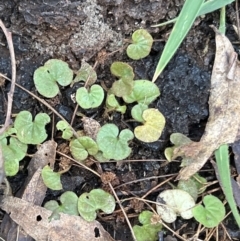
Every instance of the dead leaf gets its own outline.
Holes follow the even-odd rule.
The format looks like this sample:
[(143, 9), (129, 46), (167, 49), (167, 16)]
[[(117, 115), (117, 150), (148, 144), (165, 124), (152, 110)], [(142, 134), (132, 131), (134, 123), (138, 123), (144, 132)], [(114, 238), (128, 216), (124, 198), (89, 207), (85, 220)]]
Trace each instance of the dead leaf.
[(218, 32), (218, 31), (214, 26), (213, 28), (216, 34), (216, 53), (211, 80), (211, 90), (209, 100), (209, 118), (203, 135), (199, 143), (194, 142), (176, 149), (175, 156), (182, 156), (189, 157), (195, 161), (182, 169), (177, 179), (187, 179), (201, 169), (201, 168), (206, 162), (212, 154), (220, 145), (233, 143), (235, 140), (238, 132), (240, 111), (240, 96), (239, 92), (240, 86), (240, 69), (239, 62), (237, 59), (237, 54), (234, 50), (230, 42), (226, 36)]
[(73, 240), (78, 241), (115, 241), (103, 228), (100, 223), (96, 221), (88, 222), (83, 219), (79, 216), (71, 216), (66, 214), (60, 213), (60, 220), (55, 220), (49, 221), (49, 218), (52, 212), (42, 207), (34, 205), (29, 203), (24, 200), (17, 198), (8, 196), (4, 198), (2, 203), (0, 205), (1, 208), (8, 213), (10, 213), (10, 217), (19, 225), (23, 228), (25, 232), (38, 241), (60, 241), (58, 240), (71, 241)]
[(84, 133), (85, 131), (86, 135), (90, 137), (94, 140), (96, 140), (97, 134), (99, 130), (101, 127), (101, 125), (95, 120), (91, 118), (85, 117), (82, 118), (84, 129)]

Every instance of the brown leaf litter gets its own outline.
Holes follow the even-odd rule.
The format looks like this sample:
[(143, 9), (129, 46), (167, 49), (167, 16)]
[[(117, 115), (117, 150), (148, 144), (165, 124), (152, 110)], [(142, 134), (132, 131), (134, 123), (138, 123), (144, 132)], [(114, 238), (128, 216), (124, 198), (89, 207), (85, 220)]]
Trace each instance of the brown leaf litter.
[(187, 179), (194, 174), (199, 171), (206, 162), (211, 156), (213, 152), (223, 144), (229, 144), (234, 143), (238, 133), (240, 112), (240, 69), (239, 62), (237, 59), (237, 55), (227, 37), (219, 32), (214, 26), (213, 28), (216, 34), (216, 54), (211, 79), (211, 90), (209, 100), (209, 118), (203, 135), (200, 141), (184, 145), (175, 150), (174, 155), (175, 157), (182, 156), (189, 158), (193, 160), (191, 164), (183, 168), (180, 172), (178, 179)]

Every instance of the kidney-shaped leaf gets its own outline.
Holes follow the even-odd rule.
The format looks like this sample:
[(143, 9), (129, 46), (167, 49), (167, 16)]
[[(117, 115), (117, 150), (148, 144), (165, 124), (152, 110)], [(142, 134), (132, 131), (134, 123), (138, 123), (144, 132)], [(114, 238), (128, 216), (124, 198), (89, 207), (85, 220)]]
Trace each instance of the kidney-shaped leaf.
[(57, 84), (57, 82), (62, 86), (66, 86), (70, 84), (72, 80), (73, 76), (73, 72), (68, 66), (68, 64), (60, 60), (56, 59), (52, 59), (47, 61), (44, 65), (44, 66), (40, 67), (36, 70), (35, 70), (33, 79), (36, 87), (39, 93), (44, 96), (48, 98), (50, 98), (54, 97), (58, 94), (59, 90), (59, 88)]
[(180, 216), (185, 219), (189, 219), (193, 217), (192, 210), (192, 209), (195, 205), (195, 203), (193, 199), (190, 194), (189, 194), (185, 191), (177, 189), (173, 189), (175, 190), (166, 190), (160, 193), (157, 198), (157, 202), (163, 205), (157, 205), (156, 210), (157, 208), (157, 212), (165, 222), (170, 223), (174, 222), (176, 220), (177, 216)]
[(60, 212), (71, 215), (78, 215), (78, 207), (77, 205), (78, 201), (78, 197), (75, 193), (70, 191), (65, 191), (60, 197), (60, 205), (57, 201), (53, 200), (46, 202), (44, 206), (47, 209), (53, 211), (52, 219), (59, 219), (59, 215), (58, 215)]
[(137, 60), (145, 57), (149, 55), (152, 46), (153, 40), (152, 36), (144, 29), (139, 29), (134, 32), (132, 36), (133, 43), (128, 46), (127, 51), (127, 55), (131, 58), (135, 60)]
[(62, 188), (62, 186), (60, 178), (60, 173), (54, 172), (53, 171), (47, 164), (42, 170), (41, 174), (44, 184), (49, 188), (53, 190), (61, 190)]
[(115, 207), (115, 201), (114, 197), (110, 194), (101, 189), (94, 189), (89, 193), (84, 193), (79, 197), (78, 202), (78, 210), (80, 214), (85, 220), (90, 222), (95, 220), (96, 218), (96, 211), (101, 210), (106, 214), (110, 214), (114, 211)]
[(73, 136), (73, 132), (71, 127), (70, 126), (66, 121), (60, 120), (56, 125), (57, 130), (61, 130), (62, 132), (62, 138), (68, 140)]
[(19, 169), (19, 161), (23, 159), (25, 157), (27, 150), (28, 145), (21, 142), (16, 138), (14, 137), (10, 137), (9, 141), (7, 141), (7, 138), (0, 139), (0, 147), (1, 147), (4, 159), (4, 169), (7, 176), (15, 176)]
[(133, 69), (131, 66), (126, 63), (122, 62), (114, 62), (111, 66), (110, 68), (111, 72), (113, 75), (121, 78), (125, 78), (132, 79), (134, 78), (134, 74)]
[(152, 221), (154, 215), (152, 212), (148, 211), (143, 211), (139, 216), (138, 218), (140, 223), (142, 224), (142, 226), (136, 225), (133, 228), (134, 233), (137, 239), (137, 241), (147, 241), (145, 240), (152, 241), (156, 241), (158, 236), (158, 232), (161, 231), (162, 227), (161, 223), (155, 222), (154, 224)]
[(159, 88), (158, 88), (156, 84), (152, 83), (151, 81), (145, 80), (135, 80), (134, 83), (133, 89), (130, 95), (124, 95), (123, 98), (126, 103), (132, 103), (136, 101), (136, 102), (148, 105), (156, 99), (160, 94)]
[(132, 108), (131, 113), (132, 117), (136, 120), (140, 122), (144, 122), (144, 120), (142, 116), (143, 115), (143, 111), (145, 111), (148, 107), (147, 105), (140, 103), (136, 105)]
[(19, 140), (23, 143), (28, 144), (39, 144), (43, 142), (47, 137), (46, 131), (45, 129), (45, 125), (50, 122), (50, 118), (48, 115), (44, 113), (40, 113), (35, 116), (35, 120), (33, 122), (32, 120), (32, 116), (30, 112), (26, 111), (21, 111), (17, 116), (14, 123), (14, 126), (17, 132), (17, 136)]
[(208, 195), (203, 198), (203, 200), (204, 206), (200, 205), (197, 206), (193, 208), (192, 213), (193, 211), (193, 215), (196, 220), (203, 225), (208, 228), (212, 228), (217, 226), (224, 218), (225, 214), (225, 208), (222, 202), (216, 197), (211, 195)]
[(98, 147), (95, 141), (91, 138), (87, 136), (83, 136), (73, 140), (70, 143), (70, 149), (71, 153), (75, 159), (79, 161), (83, 161), (87, 158), (89, 154), (92, 155), (93, 155), (97, 154), (98, 150)]
[(74, 82), (84, 81), (84, 82), (88, 81), (87, 84), (87, 86), (89, 86), (95, 83), (97, 79), (97, 75), (96, 72), (91, 65), (90, 65), (83, 60), (81, 64), (81, 67), (79, 71), (78, 71), (74, 80)]
[(163, 129), (165, 125), (165, 120), (164, 116), (156, 109), (152, 108), (144, 111), (142, 117), (145, 121), (144, 125), (136, 127), (134, 130), (135, 137), (140, 140), (147, 143), (157, 141), (161, 135)]
[(126, 129), (121, 131), (120, 134), (117, 126), (113, 124), (104, 124), (106, 125), (102, 126), (98, 133), (97, 138), (97, 142), (99, 149), (103, 152), (103, 156), (108, 159), (121, 160), (122, 160), (129, 156), (131, 152), (131, 147), (130, 149), (128, 145), (128, 141), (129, 141), (134, 138), (134, 137), (133, 133), (129, 130)]
[(104, 92), (101, 86), (97, 85), (92, 85), (89, 91), (84, 87), (79, 88), (77, 91), (76, 96), (76, 100), (79, 105), (80, 106), (84, 109), (95, 108), (101, 105), (102, 102), (104, 98)]

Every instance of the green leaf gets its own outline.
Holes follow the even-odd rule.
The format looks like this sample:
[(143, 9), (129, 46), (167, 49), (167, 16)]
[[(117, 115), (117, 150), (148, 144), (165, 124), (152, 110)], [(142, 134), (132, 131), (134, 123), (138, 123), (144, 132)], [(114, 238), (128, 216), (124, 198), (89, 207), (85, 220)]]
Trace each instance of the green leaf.
[(0, 139), (0, 145), (2, 152), (4, 160), (4, 169), (7, 176), (12, 176), (16, 175), (19, 169), (19, 161), (23, 159), (25, 157), (27, 150), (28, 146), (25, 144), (21, 142), (16, 138), (14, 137), (10, 137), (8, 142), (7, 138)]
[(157, 141), (161, 135), (165, 125), (165, 118), (157, 109), (151, 108), (144, 111), (142, 117), (144, 120), (145, 121), (143, 125), (141, 126), (137, 126), (134, 130), (135, 137), (140, 140), (147, 143)]
[(62, 138), (68, 140), (73, 136), (73, 132), (72, 129), (69, 124), (65, 121), (60, 120), (56, 125), (57, 130), (61, 130), (62, 132)]
[(70, 191), (65, 191), (60, 197), (60, 204), (58, 204), (58, 202), (53, 200), (46, 202), (44, 206), (45, 208), (51, 211), (53, 211), (53, 214), (51, 215), (51, 219), (60, 219), (59, 213), (63, 213), (71, 215), (75, 215), (77, 216), (79, 215), (78, 210), (78, 197), (75, 193)]
[(47, 137), (46, 131), (45, 129), (45, 125), (50, 122), (50, 118), (48, 115), (44, 113), (40, 113), (35, 116), (35, 120), (33, 122), (32, 119), (32, 115), (30, 112), (26, 111), (21, 111), (17, 116), (14, 123), (14, 126), (17, 131), (17, 136), (19, 140), (23, 143), (28, 144), (39, 144), (43, 142)]
[(175, 147), (169, 147), (164, 150), (164, 154), (166, 158), (169, 162), (173, 160), (174, 151)]
[(121, 62), (115, 62), (111, 65), (110, 69), (112, 74), (117, 77), (122, 78), (129, 79), (133, 80), (134, 76), (133, 68), (129, 65), (127, 63)]
[(103, 152), (103, 156), (108, 159), (112, 159), (117, 160), (117, 161), (122, 160), (129, 156), (131, 152), (131, 148), (129, 148), (128, 143), (128, 141), (132, 140), (134, 137), (133, 133), (129, 130), (126, 129), (121, 131), (120, 134), (117, 126), (113, 124), (104, 124), (106, 125), (102, 126), (97, 135), (97, 142), (99, 149)]
[(132, 103), (136, 101), (136, 102), (148, 105), (156, 99), (160, 94), (159, 88), (155, 84), (150, 81), (146, 80), (135, 80), (133, 89), (130, 95), (124, 95), (123, 98), (126, 103)]
[(224, 218), (225, 214), (225, 208), (222, 202), (216, 197), (211, 195), (208, 195), (203, 198), (203, 202), (205, 206), (204, 208), (202, 205), (195, 206), (192, 210), (193, 215), (196, 220), (203, 225), (208, 228), (212, 228), (217, 226)]
[(198, 191), (198, 195), (199, 194), (203, 193), (206, 189), (207, 187), (207, 183), (208, 185), (206, 178), (205, 178), (201, 176), (197, 173), (195, 174), (190, 178), (195, 182), (195, 183), (197, 187)]
[(190, 138), (187, 137), (181, 133), (174, 133), (170, 135), (170, 141), (177, 147), (178, 147), (188, 144), (192, 142)]
[(74, 80), (74, 82), (84, 81), (85, 83), (88, 79), (88, 83), (87, 85), (89, 86), (95, 83), (97, 79), (97, 75), (96, 72), (91, 65), (90, 65), (83, 60), (81, 64), (81, 67), (79, 71), (78, 71)]
[(184, 219), (189, 219), (193, 217), (192, 210), (192, 209), (195, 205), (195, 202), (191, 195), (185, 191), (178, 189), (175, 189), (171, 190), (166, 190), (160, 193), (157, 198), (157, 202), (161, 204), (156, 206), (157, 212), (165, 222), (170, 223), (174, 222), (176, 220), (177, 216), (181, 216)]
[(107, 97), (106, 102), (106, 106), (108, 111), (117, 111), (123, 114), (126, 112), (126, 105), (121, 106), (118, 102), (114, 94), (108, 94)]
[(177, 50), (180, 45), (190, 29), (200, 10), (204, 2), (204, 0), (186, 0), (171, 33), (162, 53), (161, 57), (156, 68), (152, 81), (155, 82), (156, 80)]
[(61, 190), (62, 188), (62, 186), (60, 178), (60, 173), (53, 172), (53, 171), (47, 164), (42, 170), (41, 174), (44, 184), (49, 188), (53, 190)]
[(84, 193), (79, 197), (78, 202), (78, 210), (80, 214), (86, 221), (90, 222), (95, 220), (97, 215), (95, 211), (102, 210), (105, 214), (110, 214), (114, 211), (115, 207), (115, 201), (114, 197), (110, 194), (106, 192), (101, 189), (94, 189), (89, 193)]
[(144, 120), (142, 116), (144, 111), (148, 108), (148, 106), (144, 104), (140, 103), (136, 105), (132, 108), (131, 113), (132, 117), (136, 120), (140, 122), (144, 122)]
[(198, 190), (197, 186), (195, 182), (191, 177), (190, 179), (186, 180), (180, 180), (178, 183), (178, 184), (177, 188), (181, 190), (183, 190), (190, 194), (193, 198), (195, 202), (196, 201), (198, 196)]
[(153, 43), (153, 39), (151, 35), (149, 34), (147, 30), (143, 29), (139, 29), (134, 32), (132, 36), (133, 43), (129, 45), (127, 49), (127, 53), (128, 57), (133, 59), (136, 60), (143, 58), (149, 55)]
[(61, 85), (62, 86), (66, 86), (70, 84), (72, 80), (73, 76), (73, 72), (68, 66), (68, 64), (60, 60), (56, 59), (52, 59), (47, 61), (44, 65), (44, 66), (40, 67), (36, 70), (35, 70), (33, 78), (34, 79), (34, 83), (36, 87), (38, 92), (42, 95), (48, 98), (50, 98), (54, 97), (58, 94), (59, 90), (57, 83)]
[(231, 179), (230, 166), (229, 161), (230, 163), (228, 149), (228, 145), (221, 145), (218, 150), (215, 151), (215, 154), (218, 172), (219, 172), (219, 176), (222, 188), (227, 200), (235, 219), (239, 227), (240, 227), (240, 216), (237, 207), (234, 197), (232, 188)]
[(104, 92), (101, 86), (97, 85), (92, 85), (89, 91), (84, 87), (79, 88), (77, 91), (76, 96), (76, 100), (79, 105), (80, 106), (84, 109), (96, 108), (96, 107), (100, 106), (104, 98)]
[(93, 155), (97, 154), (98, 150), (98, 147), (95, 141), (91, 138), (87, 136), (83, 136), (78, 138), (70, 141), (70, 149), (71, 153), (75, 159), (79, 161), (83, 161), (87, 158), (89, 154), (92, 155)]
[[(204, 15), (208, 13), (212, 12), (225, 6), (233, 2), (235, 0), (208, 0), (203, 3), (199, 12), (198, 11), (198, 16)], [(168, 24), (176, 22), (178, 18), (175, 18), (160, 24), (152, 25), (152, 27), (159, 27), (164, 26)]]
[(136, 237), (137, 241), (147, 241), (145, 240), (152, 241), (156, 241), (158, 238), (158, 232), (162, 230), (162, 225), (159, 223), (153, 223), (152, 220), (154, 215), (152, 212), (148, 211), (144, 211), (142, 212), (141, 212), (138, 218), (140, 223), (142, 224), (142, 226), (136, 225), (133, 228), (134, 233)]

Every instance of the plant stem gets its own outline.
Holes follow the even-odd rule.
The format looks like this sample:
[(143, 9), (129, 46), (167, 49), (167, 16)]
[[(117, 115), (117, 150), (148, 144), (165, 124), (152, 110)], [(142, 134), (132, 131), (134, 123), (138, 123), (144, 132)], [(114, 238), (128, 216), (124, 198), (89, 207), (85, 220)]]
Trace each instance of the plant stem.
[(225, 22), (226, 18), (226, 11), (225, 7), (222, 7), (220, 11), (220, 23), (219, 30), (221, 33), (225, 35), (226, 29), (226, 20)]

